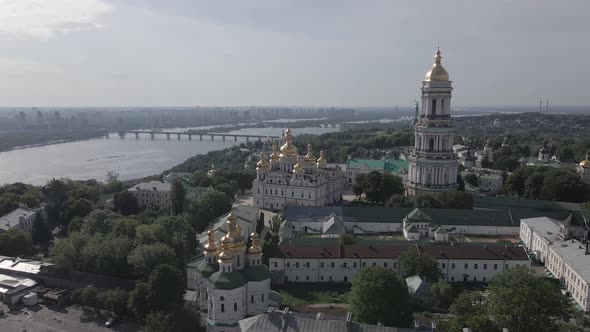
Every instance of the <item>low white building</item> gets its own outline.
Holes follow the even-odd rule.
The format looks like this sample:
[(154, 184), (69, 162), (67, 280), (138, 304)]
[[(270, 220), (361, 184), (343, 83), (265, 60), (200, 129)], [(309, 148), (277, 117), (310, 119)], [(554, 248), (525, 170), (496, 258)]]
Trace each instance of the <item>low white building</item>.
[(32, 234), (35, 217), (38, 210), (29, 208), (21, 205), (16, 209), (0, 218), (0, 232), (6, 231), (12, 228), (17, 228), (23, 230), (25, 233)]
[(170, 182), (150, 181), (148, 182), (142, 182), (135, 185), (127, 190), (136, 196), (139, 207), (152, 206), (156, 206), (162, 209), (168, 209), (171, 205), (171, 190), (172, 186)]
[(0, 273), (0, 301), (12, 306), (16, 304), (26, 295), (30, 293), (35, 292), (39, 289), (39, 284), (35, 281), (29, 278), (21, 276), (4, 274)]
[(495, 194), (499, 192), (502, 188), (503, 184), (503, 176), (496, 174), (485, 174), (481, 173), (478, 178), (479, 192), (485, 194)]
[(546, 261), (546, 267), (566, 288), (570, 292), (571, 296), (582, 309), (585, 312), (590, 312), (590, 304), (589, 300), (590, 290), (590, 252), (588, 248), (588, 242), (584, 244), (576, 240), (570, 240), (566, 241), (560, 241), (548, 246), (548, 255)]
[(439, 245), (425, 243), (421, 244), (411, 244), (406, 242), (370, 240), (359, 240), (353, 245), (339, 245), (337, 239), (305, 238), (283, 240), (279, 245), (278, 256), (269, 258), (269, 266), (273, 283), (296, 282), (350, 282), (361, 268), (368, 266), (381, 266), (389, 269), (405, 277), (399, 262), (399, 255), (406, 250), (416, 250), (419, 255), (427, 255), (436, 259), (444, 280), (448, 282), (488, 282), (498, 273), (510, 268), (522, 266), (530, 267), (530, 262), (524, 249), (518, 246), (488, 245), (477, 244), (461, 246)]
[(534, 257), (537, 260), (541, 262), (545, 262), (549, 246), (556, 241), (560, 241), (563, 239), (560, 235), (560, 222), (556, 220), (546, 217), (539, 217), (535, 218), (522, 219), (520, 227), (520, 238), (523, 242), (525, 246)]

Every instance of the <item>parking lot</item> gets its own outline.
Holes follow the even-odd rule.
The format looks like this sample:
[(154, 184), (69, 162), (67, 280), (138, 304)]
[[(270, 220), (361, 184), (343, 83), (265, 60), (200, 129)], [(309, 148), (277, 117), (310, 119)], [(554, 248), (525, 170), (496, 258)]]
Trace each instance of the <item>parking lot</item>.
[(89, 310), (85, 312), (79, 308), (75, 307), (59, 308), (51, 309), (42, 305), (36, 305), (31, 307), (24, 307), (18, 310), (13, 310), (0, 317), (0, 331), (37, 332), (68, 332), (91, 331), (115, 331), (128, 332), (143, 331), (141, 326), (131, 323), (119, 321), (111, 328), (103, 327), (107, 319), (97, 316), (94, 312)]

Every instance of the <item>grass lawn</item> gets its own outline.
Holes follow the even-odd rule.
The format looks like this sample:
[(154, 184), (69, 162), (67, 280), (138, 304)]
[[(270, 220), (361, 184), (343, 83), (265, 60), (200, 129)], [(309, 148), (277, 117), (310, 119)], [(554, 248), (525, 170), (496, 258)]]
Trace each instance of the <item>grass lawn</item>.
[(289, 283), (284, 285), (273, 287), (274, 290), (280, 293), (283, 298), (283, 304), (292, 308), (296, 311), (300, 311), (305, 307), (311, 304), (332, 303), (347, 303), (350, 290), (350, 284), (304, 283)]

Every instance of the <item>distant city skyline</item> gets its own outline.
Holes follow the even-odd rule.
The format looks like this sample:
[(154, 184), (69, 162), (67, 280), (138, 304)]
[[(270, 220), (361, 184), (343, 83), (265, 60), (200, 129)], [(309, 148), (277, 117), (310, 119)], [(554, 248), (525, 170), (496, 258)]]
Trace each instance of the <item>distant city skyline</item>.
[(388, 1), (275, 1), (113, 0), (0, 0), (0, 41), (3, 51), (0, 57), (0, 107), (61, 106), (243, 106), (380, 107), (409, 106), (420, 93), (421, 80), (429, 69), (439, 42), (444, 64), (453, 82), (453, 106), (509, 106), (535, 107), (541, 98), (552, 105), (589, 106), (587, 90), (590, 69), (586, 64), (590, 48), (587, 38), (586, 13), (590, 11), (590, 2), (579, 0), (556, 2), (532, 0), (483, 2), (477, 1), (429, 1), (400, 3)]

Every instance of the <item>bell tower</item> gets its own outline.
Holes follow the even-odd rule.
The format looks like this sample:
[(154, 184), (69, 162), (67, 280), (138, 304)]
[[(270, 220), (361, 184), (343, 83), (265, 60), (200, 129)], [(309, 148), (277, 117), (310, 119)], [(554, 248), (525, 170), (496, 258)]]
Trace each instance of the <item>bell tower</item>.
[(409, 158), (409, 170), (407, 192), (410, 197), (424, 194), (433, 194), (458, 189), (457, 181), (458, 161), (452, 149), (455, 133), (450, 111), (451, 107), (451, 101), (452, 83), (449, 79), (449, 75), (442, 65), (441, 51), (438, 49), (435, 54), (434, 63), (431, 70), (427, 72), (422, 83), (422, 90), (420, 114), (414, 129), (415, 133), (415, 146)]

